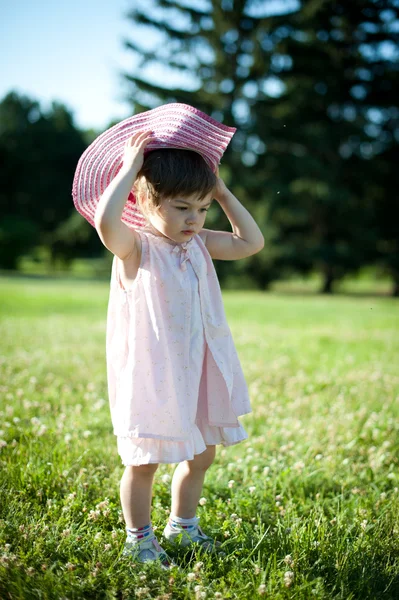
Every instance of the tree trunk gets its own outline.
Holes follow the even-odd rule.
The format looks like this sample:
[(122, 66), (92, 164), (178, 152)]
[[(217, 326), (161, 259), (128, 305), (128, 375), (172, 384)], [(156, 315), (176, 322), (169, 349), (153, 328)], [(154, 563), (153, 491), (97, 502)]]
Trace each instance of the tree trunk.
[(334, 281), (333, 270), (332, 266), (330, 265), (326, 265), (324, 271), (324, 277), (323, 286), (321, 292), (321, 293), (326, 294), (332, 294), (333, 292), (332, 285)]

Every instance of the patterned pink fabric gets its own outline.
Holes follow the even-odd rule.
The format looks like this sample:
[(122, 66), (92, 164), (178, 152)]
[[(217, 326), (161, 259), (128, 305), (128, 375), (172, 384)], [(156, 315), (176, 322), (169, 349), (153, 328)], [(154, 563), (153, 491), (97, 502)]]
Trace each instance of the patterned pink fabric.
[[(174, 244), (164, 238), (139, 229), (142, 246), (141, 264), (132, 288), (127, 291), (122, 288), (116, 277), (116, 257), (113, 265), (107, 323), (107, 362), (109, 397), (114, 434), (121, 438), (149, 438), (179, 442), (191, 440), (193, 427), (188, 408), (194, 400), (202, 409), (201, 417), (208, 427), (233, 428), (240, 432), (241, 439), (248, 437), (236, 417), (251, 412), (248, 390), (226, 318), (219, 284), (212, 260), (199, 235), (184, 244)], [(189, 349), (192, 327), (200, 327), (205, 336), (206, 346), (203, 363), (190, 364)], [(187, 260), (198, 279), (200, 319), (193, 323), (190, 297), (191, 289), (188, 279)], [(199, 396), (192, 386), (193, 377), (191, 369), (203, 369), (200, 375)], [(148, 456), (145, 462), (152, 462)]]
[[(146, 148), (146, 152), (159, 148), (173, 148), (188, 149), (198, 152), (213, 170), (215, 171), (236, 129), (222, 124), (191, 106), (179, 103), (171, 103), (133, 116), (112, 127), (99, 136), (84, 152), (78, 163), (74, 178), (72, 194), (76, 209), (94, 226), (94, 218), (97, 205), (102, 194), (121, 168), (124, 148), (127, 139), (139, 131), (150, 130), (154, 131), (154, 140)], [(133, 193), (130, 193), (121, 218), (125, 224), (136, 229), (144, 227), (146, 222), (137, 206)]]

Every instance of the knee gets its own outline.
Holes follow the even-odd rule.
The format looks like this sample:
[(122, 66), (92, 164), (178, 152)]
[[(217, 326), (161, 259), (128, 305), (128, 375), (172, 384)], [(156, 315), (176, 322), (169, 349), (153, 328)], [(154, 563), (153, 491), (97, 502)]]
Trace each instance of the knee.
[(207, 470), (212, 464), (215, 458), (216, 453), (216, 449), (215, 444), (211, 446), (207, 446), (207, 449), (202, 453), (194, 456), (194, 459), (186, 462), (191, 470), (192, 469)]
[(136, 474), (149, 477), (154, 475), (159, 465), (159, 463), (151, 463), (149, 464), (145, 464), (138, 466), (131, 466), (125, 467), (132, 472), (130, 473), (132, 474)]

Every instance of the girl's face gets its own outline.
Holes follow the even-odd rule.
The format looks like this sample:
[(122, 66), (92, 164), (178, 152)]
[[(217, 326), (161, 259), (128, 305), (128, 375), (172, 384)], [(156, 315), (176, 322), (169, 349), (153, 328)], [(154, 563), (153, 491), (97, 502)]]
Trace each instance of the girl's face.
[(157, 211), (150, 214), (148, 218), (152, 226), (164, 236), (176, 242), (181, 243), (189, 241), (193, 235), (198, 234), (204, 226), (207, 212), (212, 201), (212, 192), (200, 201), (195, 194), (189, 197), (179, 197), (163, 199)]

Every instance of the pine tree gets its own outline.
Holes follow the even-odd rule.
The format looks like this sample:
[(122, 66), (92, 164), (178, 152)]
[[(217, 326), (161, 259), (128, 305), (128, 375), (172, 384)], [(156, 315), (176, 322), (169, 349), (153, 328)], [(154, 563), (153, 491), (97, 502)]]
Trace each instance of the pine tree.
[[(397, 133), (397, 123), (392, 125), (397, 87), (397, 71), (392, 59), (384, 57), (377, 45), (395, 41), (396, 0), (354, 0), (350, 3), (318, 0), (258, 3), (254, 0), (216, 0), (212, 1), (154, 0), (150, 2), (138, 2), (129, 16), (136, 29), (135, 41), (126, 43), (138, 60), (134, 73), (126, 75), (132, 86), (134, 110), (144, 110), (168, 101), (188, 102), (238, 129), (226, 154), (222, 174), (233, 191), (255, 216), (265, 234), (266, 246), (263, 252), (235, 265), (216, 264), (221, 280), (234, 268), (238, 276), (249, 274), (262, 288), (285, 273), (318, 270), (324, 275), (323, 292), (332, 292), (334, 281), (370, 262), (384, 257), (376, 251), (379, 236), (383, 235), (384, 221), (380, 216), (378, 229), (375, 222), (377, 197), (371, 185), (377, 169), (389, 159), (389, 150)], [(220, 211), (213, 215), (212, 227), (229, 228)], [(143, 26), (148, 34), (143, 42), (138, 33)]]
[[(282, 195), (272, 206), (273, 220), (278, 223), (282, 240), (292, 242), (288, 263), (293, 256), (302, 257), (305, 270), (308, 263), (319, 266), (324, 274), (323, 292), (331, 292), (333, 281), (380, 257), (376, 249), (386, 237), (393, 238), (392, 225), (385, 235), (383, 214), (388, 222), (398, 222), (398, 209), (381, 199), (390, 191), (381, 189), (379, 173), (393, 169), (392, 150), (397, 144), (399, 131), (397, 103), (398, 85), (398, 1), (353, 0), (349, 3), (314, 1), (303, 2), (301, 10), (287, 18), (275, 17), (272, 25), (280, 24), (281, 38), (275, 47), (276, 70), (286, 89), (279, 102), (279, 113), (285, 116), (287, 137), (292, 149), (296, 144), (297, 148), (286, 163), (287, 183), (283, 188)], [(394, 262), (395, 245), (389, 244), (391, 251), (383, 256), (392, 268)], [(397, 271), (391, 268), (392, 277), (397, 278)], [(394, 231), (399, 239), (399, 226)], [(379, 214), (379, 227), (375, 218)]]

